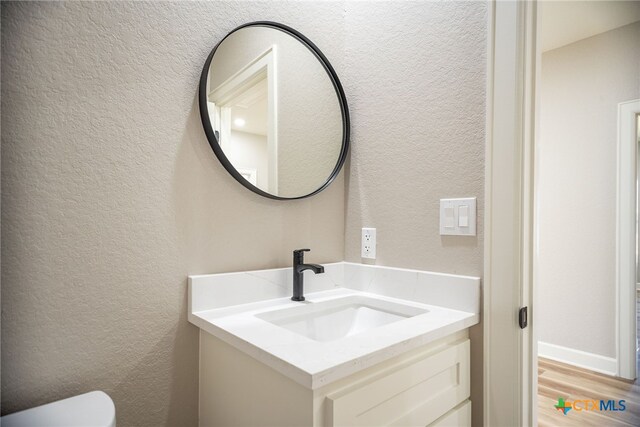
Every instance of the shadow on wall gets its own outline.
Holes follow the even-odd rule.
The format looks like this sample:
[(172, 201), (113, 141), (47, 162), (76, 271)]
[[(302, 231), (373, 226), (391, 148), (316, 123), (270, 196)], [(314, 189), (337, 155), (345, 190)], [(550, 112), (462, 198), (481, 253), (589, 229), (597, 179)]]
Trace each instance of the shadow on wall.
[(442, 242), (443, 247), (453, 247), (478, 248), (478, 235), (474, 236), (440, 236), (441, 244)]
[(187, 121), (185, 133), (176, 155), (172, 195), (175, 212), (176, 234), (181, 258), (181, 265), (185, 266), (185, 275), (285, 267), (291, 265), (291, 250), (300, 247), (312, 246), (316, 262), (334, 262), (343, 259), (343, 205), (335, 201), (344, 188), (343, 171), (330, 187), (311, 198), (298, 200), (276, 201), (258, 195), (246, 189), (229, 174), (218, 160), (210, 147), (202, 127), (196, 94)]
[[(166, 312), (165, 317), (140, 325), (131, 325), (137, 329), (148, 330), (150, 335), (156, 335), (158, 326), (173, 324), (161, 337), (127, 373), (117, 376), (123, 379), (112, 387), (104, 389), (113, 399), (116, 406), (117, 425), (126, 426), (196, 426), (198, 414), (198, 328), (188, 322), (188, 284), (186, 277), (195, 264), (206, 270), (206, 260), (212, 259), (208, 251), (193, 249), (206, 247), (210, 234), (204, 231), (203, 222), (213, 222), (204, 212), (215, 212), (215, 206), (209, 202), (214, 198), (202, 196), (203, 179), (214, 183), (226, 179), (225, 170), (218, 170), (215, 159), (202, 132), (198, 107), (195, 99), (185, 123), (185, 129), (176, 153), (172, 198), (175, 230), (167, 230), (168, 235), (173, 233), (180, 249), (174, 252), (183, 259), (175, 260), (182, 268), (182, 278), (172, 285), (181, 296), (179, 304), (171, 303), (172, 310)], [(150, 394), (148, 384), (159, 384), (160, 377), (166, 382), (162, 390)], [(114, 378), (99, 379), (98, 384), (109, 384)]]
[[(278, 264), (278, 251), (263, 251), (251, 256), (262, 243), (281, 241), (284, 229), (274, 225), (283, 222), (273, 219), (281, 216), (282, 209), (274, 202), (244, 189), (222, 166), (211, 149), (202, 128), (196, 93), (187, 121), (185, 134), (179, 147), (176, 156), (173, 184), (173, 203), (175, 210), (176, 235), (180, 246), (179, 252), (183, 258), (181, 264), (186, 267), (185, 275), (227, 271), (245, 270), (250, 263), (252, 269), (267, 268)], [(239, 239), (239, 231), (249, 231), (253, 227), (256, 233), (262, 233), (259, 239), (252, 240), (245, 235), (244, 240)]]
[[(131, 420), (146, 420), (149, 426), (161, 425), (174, 426), (196, 426), (198, 411), (197, 389), (198, 381), (198, 329), (187, 321), (187, 280), (175, 284), (175, 287), (184, 289), (181, 305), (181, 313), (173, 328), (167, 331), (162, 337), (130, 371), (124, 376), (124, 380), (117, 384), (110, 393), (116, 404), (117, 424), (123, 426), (132, 425)], [(146, 385), (155, 383), (158, 377), (169, 378), (168, 407), (157, 401), (157, 395), (146, 391)], [(158, 327), (155, 323), (141, 326), (151, 329)], [(126, 404), (117, 404), (126, 399)], [(133, 392), (139, 387), (140, 393)], [(161, 357), (165, 353), (168, 357)], [(191, 395), (189, 399), (184, 398)]]

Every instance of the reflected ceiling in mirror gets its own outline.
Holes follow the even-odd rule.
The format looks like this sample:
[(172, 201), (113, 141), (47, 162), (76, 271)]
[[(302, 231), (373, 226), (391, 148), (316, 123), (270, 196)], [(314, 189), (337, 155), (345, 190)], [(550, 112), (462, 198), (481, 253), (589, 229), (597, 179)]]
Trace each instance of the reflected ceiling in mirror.
[(268, 22), (257, 22), (244, 25), (232, 31), (213, 50), (206, 61), (200, 81), (199, 100), (202, 122), (211, 147), (227, 171), (243, 185), (256, 193), (275, 199), (296, 199), (310, 196), (325, 189), (338, 174), (346, 158), (349, 142), (349, 117), (345, 96), (337, 76), (328, 61), (315, 45), (298, 32), (284, 25)]

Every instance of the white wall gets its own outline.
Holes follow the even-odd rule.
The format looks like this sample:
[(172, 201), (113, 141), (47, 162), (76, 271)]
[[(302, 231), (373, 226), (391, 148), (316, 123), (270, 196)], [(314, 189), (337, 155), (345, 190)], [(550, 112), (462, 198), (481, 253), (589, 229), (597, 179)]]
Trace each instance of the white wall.
[(640, 97), (640, 21), (545, 53), (542, 57), (540, 124), (540, 137), (537, 143), (537, 183), (538, 247), (536, 269), (539, 300), (536, 313), (540, 341), (607, 357), (615, 357), (615, 224), (617, 104)]
[(268, 189), (268, 160), (267, 137), (263, 135), (258, 135), (240, 131), (231, 130), (231, 142), (229, 145), (229, 152), (225, 153), (236, 169), (256, 169), (256, 183), (259, 188)]

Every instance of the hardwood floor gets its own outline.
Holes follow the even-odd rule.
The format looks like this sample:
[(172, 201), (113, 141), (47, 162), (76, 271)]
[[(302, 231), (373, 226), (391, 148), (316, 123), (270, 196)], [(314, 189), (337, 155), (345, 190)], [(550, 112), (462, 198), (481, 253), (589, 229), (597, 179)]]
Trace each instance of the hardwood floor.
[[(613, 377), (542, 358), (539, 358), (538, 373), (538, 426), (543, 427), (580, 426), (600, 426), (604, 427), (627, 426), (640, 427), (640, 381), (629, 381)], [(565, 415), (554, 407), (560, 397), (567, 401), (584, 400), (625, 400), (626, 406), (626, 411), (581, 411), (571, 410)], [(637, 322), (640, 329), (640, 297), (637, 301)], [(637, 361), (640, 373), (640, 356)]]

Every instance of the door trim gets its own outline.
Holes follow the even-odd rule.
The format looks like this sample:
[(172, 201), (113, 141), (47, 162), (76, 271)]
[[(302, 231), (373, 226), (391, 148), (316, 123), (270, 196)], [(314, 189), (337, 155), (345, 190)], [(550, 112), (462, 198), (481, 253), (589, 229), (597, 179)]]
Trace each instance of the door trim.
[[(535, 404), (537, 384), (535, 325), (535, 311), (532, 286), (533, 272), (533, 146), (536, 124), (535, 106), (538, 48), (536, 31), (537, 17), (537, 1), (502, 2), (490, 2), (488, 63), (487, 70), (487, 118), (485, 168), (484, 298), (483, 313), (484, 335), (484, 426), (511, 425), (536, 425)], [(531, 321), (526, 328), (520, 329), (518, 322), (518, 309), (528, 305)]]
[(636, 378), (636, 258), (636, 195), (637, 139), (636, 118), (640, 111), (640, 99), (618, 104), (618, 113), (616, 203), (616, 341), (617, 376), (632, 380)]

